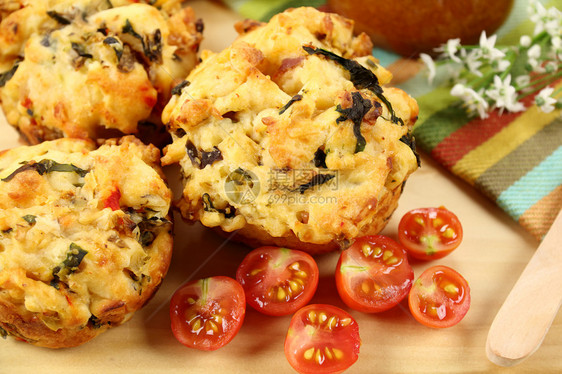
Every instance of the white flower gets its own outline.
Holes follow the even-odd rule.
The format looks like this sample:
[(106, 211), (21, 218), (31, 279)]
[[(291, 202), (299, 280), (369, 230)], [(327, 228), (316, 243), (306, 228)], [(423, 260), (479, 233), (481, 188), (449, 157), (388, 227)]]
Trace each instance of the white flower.
[(463, 85), (463, 84), (458, 83), (451, 89), (450, 94), (453, 96), (459, 97), (463, 101), (463, 105), (466, 107), (468, 112), (471, 113), (478, 112), (479, 116), (483, 119), (488, 117), (487, 110), (489, 109), (489, 105), (482, 95), (482, 93), (478, 93), (472, 89)]
[(421, 52), (420, 57), (423, 63), (424, 63), (428, 70), (428, 80), (429, 84), (432, 84), (434, 78), (436, 73), (436, 67), (434, 62), (432, 58), (428, 54), (422, 53)]
[(544, 28), (547, 33), (553, 37), (555, 36), (559, 36), (562, 31), (562, 13), (555, 7), (550, 7), (547, 12), (547, 15), (544, 24)]
[(524, 47), (529, 47), (531, 44), (531, 40), (530, 36), (526, 35), (522, 35), (520, 39), (520, 45)]
[(479, 42), (480, 48), (482, 54), (482, 58), (487, 59), (491, 62), (499, 60), (505, 57), (505, 53), (495, 47), (495, 43), (498, 35), (493, 35), (489, 38), (486, 37), (486, 33), (484, 30), (481, 34)]
[(552, 87), (546, 87), (539, 92), (535, 97), (535, 103), (539, 108), (542, 112), (548, 113), (552, 112), (555, 108), (554, 104), (558, 101), (550, 96), (555, 89)]
[(506, 70), (510, 67), (511, 63), (509, 60), (502, 60), (504, 59), (495, 61), (494, 62), (492, 65), (497, 72), (502, 72)]
[(555, 73), (558, 68), (558, 64), (554, 61), (548, 61), (545, 65), (544, 67), (546, 72), (549, 73)]
[(468, 89), (467, 87), (460, 83), (458, 83), (454, 85), (450, 92), (450, 93), (452, 96), (463, 97)]
[(488, 102), (484, 99), (482, 91), (478, 93), (471, 89), (469, 93), (472, 97), (470, 101), (467, 102), (467, 107), (470, 112), (474, 112), (475, 111), (479, 113), (480, 118), (484, 119), (488, 117), (488, 112), (489, 106)]
[(477, 49), (475, 49), (466, 54), (465, 50), (461, 50), (464, 52), (462, 55), (466, 68), (472, 73), (478, 76), (482, 76), (482, 72), (479, 70), (482, 64), (482, 62), (480, 59), (480, 51)]
[(500, 114), (505, 109), (511, 112), (517, 112), (525, 110), (525, 108), (523, 104), (517, 101), (517, 92), (514, 86), (511, 85), (511, 75), (508, 74), (502, 82), (502, 80), (499, 75), (494, 76), (494, 81), (491, 87), (484, 92), (486, 96), (494, 102), (494, 108), (500, 109)]
[(520, 89), (529, 85), (530, 83), (530, 76), (528, 75), (520, 75), (515, 78), (515, 82), (516, 84)]
[(541, 49), (540, 45), (536, 44), (535, 43), (527, 52), (528, 59), (529, 58), (536, 59), (540, 58), (541, 54)]
[(546, 31), (549, 35), (554, 36), (560, 35), (562, 28), (562, 13), (555, 7), (551, 7), (547, 10), (538, 0), (532, 0), (529, 4), (528, 11), (530, 15), (530, 20), (535, 24), (534, 35), (540, 34), (541, 32)]
[(459, 50), (460, 45), (461, 46), (460, 42), (460, 38), (455, 38), (457, 39), (449, 39), (446, 44), (444, 44), (438, 48), (434, 49), (436, 53), (437, 52), (441, 52), (440, 58), (449, 58), (454, 61), (458, 63), (462, 62), (461, 61), (460, 58), (456, 55)]
[(553, 55), (550, 57), (553, 59), (557, 59), (561, 61), (562, 61), (562, 38), (559, 36), (555, 36), (551, 38), (551, 45), (552, 47), (551, 51)]
[(540, 64), (539, 60), (541, 56), (541, 49), (540, 45), (536, 44), (535, 44), (527, 51), (528, 63), (531, 67), (532, 71), (541, 73), (544, 72), (544, 68)]

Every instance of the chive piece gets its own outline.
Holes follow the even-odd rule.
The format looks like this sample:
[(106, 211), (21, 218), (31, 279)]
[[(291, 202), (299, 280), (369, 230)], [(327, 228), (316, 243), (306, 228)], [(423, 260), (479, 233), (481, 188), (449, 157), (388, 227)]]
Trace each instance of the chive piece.
[(0, 337), (3, 337), (1, 338), (6, 339), (8, 335), (7, 331), (0, 326)]
[(186, 142), (186, 152), (192, 163), (192, 165), (199, 168), (200, 167), (200, 163), (198, 149), (189, 138)]
[(111, 46), (114, 51), (115, 51), (119, 63), (123, 54), (123, 47), (119, 40), (117, 38), (109, 36), (110, 37), (106, 37), (103, 41), (104, 44)]
[(171, 90), (171, 94), (174, 95), (181, 95), (183, 88), (184, 88), (190, 85), (190, 82), (186, 80), (184, 80), (178, 84)]
[(71, 42), (71, 46), (74, 51), (78, 54), (78, 56), (85, 58), (93, 58), (93, 55), (89, 53), (87, 53), (84, 46), (80, 44), (75, 42)]
[(140, 41), (141, 43), (144, 55), (149, 59), (149, 61), (161, 63), (162, 57), (162, 37), (160, 29), (156, 30), (151, 39), (149, 37), (147, 42), (144, 37), (136, 32), (133, 27), (129, 19), (127, 19), (125, 25), (122, 29), (123, 33), (129, 34)]
[(416, 158), (417, 164), (419, 168), (421, 165), (421, 161), (420, 156), (416, 149), (416, 144), (415, 139), (411, 131), (410, 131), (405, 135), (398, 139), (410, 147)]
[(29, 225), (32, 225), (36, 223), (36, 216), (29, 214), (22, 217)]
[(371, 101), (363, 98), (361, 94), (356, 90), (352, 95), (353, 102), (352, 107), (343, 110), (340, 105), (337, 106), (336, 111), (342, 114), (336, 121), (338, 123), (350, 119), (353, 123), (353, 131), (357, 141), (355, 151), (355, 153), (361, 152), (365, 149), (366, 141), (361, 132), (360, 128), (364, 117), (372, 107)]
[(50, 47), (51, 45), (50, 35), (48, 34), (47, 34), (41, 39), (40, 44), (41, 45), (45, 47)]
[(186, 131), (182, 128), (179, 128), (175, 130), (175, 135), (179, 138), (181, 138), (186, 135)]
[(294, 103), (303, 99), (303, 96), (299, 94), (297, 94), (290, 99), (289, 102), (282, 107), (279, 112), (279, 115), (281, 115)]
[(315, 153), (313, 161), (315, 166), (319, 168), (327, 168), (326, 161), (326, 153), (320, 148), (319, 147)]
[(200, 168), (203, 169), (208, 165), (212, 165), (215, 161), (218, 161), (223, 160), (222, 154), (218, 147), (214, 146), (212, 151), (202, 151), (201, 154), (201, 163)]
[(0, 73), (0, 87), (4, 87), (7, 82), (13, 77), (17, 70), (19, 66), (19, 61), (13, 65), (11, 69), (3, 73)]
[(53, 279), (51, 280), (50, 285), (59, 290), (60, 278), (69, 275), (77, 271), (83, 259), (88, 252), (76, 244), (75, 243), (71, 243), (65, 259), (62, 263), (54, 268), (52, 272)]
[(186, 142), (186, 150), (187, 154), (191, 161), (193, 166), (203, 170), (207, 165), (212, 165), (215, 161), (219, 161), (223, 159), (221, 151), (214, 145), (213, 150), (209, 151), (201, 151), (201, 157), (199, 151), (192, 141), (188, 139)]
[(148, 38), (148, 44), (147, 49), (143, 52), (146, 54), (150, 61), (160, 63), (162, 62), (162, 35), (160, 29), (158, 29), (153, 33), (152, 39)]
[(89, 324), (95, 329), (101, 328), (103, 324), (99, 318), (92, 314), (88, 321)]
[(67, 268), (70, 273), (72, 273), (76, 271), (81, 263), (84, 257), (88, 252), (76, 244), (71, 242), (66, 258), (63, 262), (64, 267)]
[(155, 216), (151, 218), (142, 220), (137, 226), (140, 232), (138, 240), (140, 244), (144, 247), (148, 247), (153, 243), (157, 236), (155, 232), (157, 228), (171, 223), (169, 220)]
[(55, 11), (47, 11), (47, 15), (62, 25), (68, 25), (72, 22), (71, 21), (63, 16), (59, 13)]
[(235, 216), (235, 210), (233, 207), (229, 206), (225, 209), (221, 209), (215, 208), (213, 204), (210, 196), (207, 192), (202, 195), (202, 199), (204, 211), (211, 212), (217, 212), (222, 214), (227, 218), (231, 218)]
[(204, 23), (202, 19), (200, 18), (196, 20), (195, 25), (196, 28), (196, 32), (201, 33), (204, 31)]
[(297, 188), (297, 192), (298, 191), (302, 194), (307, 190), (314, 187), (314, 186), (321, 185), (327, 182), (335, 177), (335, 175), (329, 174), (318, 174), (313, 177), (312, 178), (310, 182), (301, 185)]
[(127, 34), (127, 33), (138, 39), (142, 44), (144, 50), (144, 40), (142, 36), (136, 32), (132, 26), (129, 19), (126, 19), (125, 26), (123, 26), (122, 31), (122, 32)]
[(41, 175), (52, 172), (72, 172), (77, 173), (80, 177), (84, 177), (89, 171), (81, 169), (77, 167), (72, 164), (61, 164), (56, 162), (56, 161), (45, 159), (38, 162), (32, 161), (26, 163), (22, 166), (17, 169), (5, 178), (0, 180), (4, 182), (9, 182), (15, 175), (21, 172), (28, 170), (34, 170)]
[(322, 55), (331, 60), (337, 63), (345, 69), (349, 71), (350, 75), (350, 79), (356, 88), (361, 89), (368, 89), (377, 95), (377, 96), (387, 107), (391, 116), (391, 122), (402, 125), (404, 125), (403, 120), (396, 115), (391, 104), (383, 94), (383, 90), (379, 83), (377, 76), (370, 70), (364, 67), (356, 61), (347, 59), (327, 50), (309, 46), (303, 46), (303, 48), (309, 55), (317, 54)]

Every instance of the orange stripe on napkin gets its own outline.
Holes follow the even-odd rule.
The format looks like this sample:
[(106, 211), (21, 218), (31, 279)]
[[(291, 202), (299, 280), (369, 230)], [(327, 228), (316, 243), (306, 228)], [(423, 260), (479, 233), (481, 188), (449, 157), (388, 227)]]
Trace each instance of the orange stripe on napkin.
[(562, 185), (554, 189), (552, 192), (545, 196), (530, 208), (525, 211), (519, 218), (519, 223), (536, 238), (540, 241), (544, 237), (553, 223), (558, 211), (562, 208)]
[(481, 187), (489, 197), (495, 200), (499, 197), (502, 192), (508, 188), (538, 165), (546, 158), (550, 155), (560, 146), (562, 138), (562, 118), (557, 118), (533, 136), (523, 143), (517, 148), (488, 169), (478, 177), (475, 183)]

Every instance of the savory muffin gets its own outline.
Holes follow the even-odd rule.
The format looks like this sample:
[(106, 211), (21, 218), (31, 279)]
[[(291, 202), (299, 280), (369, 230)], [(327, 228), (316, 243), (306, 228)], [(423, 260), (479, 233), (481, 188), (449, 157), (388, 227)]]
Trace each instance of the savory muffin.
[(91, 141), (65, 138), (12, 149), (0, 153), (0, 332), (38, 346), (54, 348), (77, 346), (91, 339), (107, 329), (121, 324), (131, 318), (134, 312), (142, 307), (156, 291), (168, 269), (172, 250), (171, 223), (168, 214), (172, 195), (163, 178), (159, 166), (159, 150), (152, 145), (146, 146), (132, 135), (119, 141), (110, 140), (95, 151)]
[(203, 52), (203, 60), (174, 91), (174, 95), (164, 110), (163, 119), (173, 136), (173, 143), (165, 149), (163, 164), (180, 163), (183, 174), (184, 190), (178, 205), (185, 219), (230, 232), (237, 230), (240, 238), (251, 245), (277, 245), (303, 249), (313, 253), (334, 249), (358, 236), (379, 232), (395, 209), (405, 181), (418, 166), (411, 129), (418, 115), (417, 102), (401, 90), (384, 86), (392, 77), (371, 55), (372, 46), (366, 34), (353, 37), (353, 23), (339, 15), (323, 13), (311, 8), (296, 8), (277, 15), (267, 24), (247, 20), (236, 26), (240, 35), (230, 47), (217, 54)]
[(19, 1), (21, 9), (9, 12), (11, 2), (0, 4), (0, 12), (3, 16), (0, 25), (0, 101), (8, 122), (19, 129), (32, 144), (63, 137), (92, 138), (104, 138), (139, 133), (139, 122), (144, 130), (160, 126), (161, 111), (171, 95), (171, 89), (198, 63), (197, 52), (201, 39), (202, 25), (190, 7), (182, 8), (179, 0), (157, 1), (150, 5), (131, 0), (108, 1), (104, 0), (56, 1)]

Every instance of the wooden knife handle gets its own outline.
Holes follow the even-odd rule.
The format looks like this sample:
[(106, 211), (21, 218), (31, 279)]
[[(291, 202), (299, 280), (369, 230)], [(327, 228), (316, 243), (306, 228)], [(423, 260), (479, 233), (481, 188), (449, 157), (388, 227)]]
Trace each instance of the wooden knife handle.
[(501, 366), (511, 366), (520, 362), (535, 352), (542, 342), (556, 315), (562, 303), (562, 210), (557, 216), (553, 224), (503, 304), (495, 318), (488, 333), (486, 348), (488, 358), (494, 363)]

